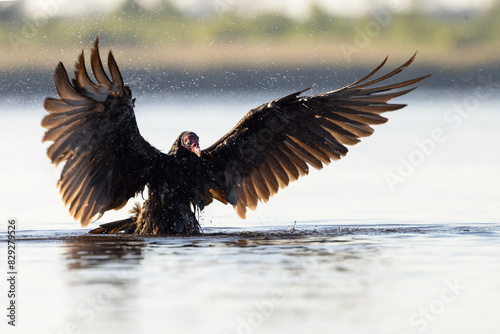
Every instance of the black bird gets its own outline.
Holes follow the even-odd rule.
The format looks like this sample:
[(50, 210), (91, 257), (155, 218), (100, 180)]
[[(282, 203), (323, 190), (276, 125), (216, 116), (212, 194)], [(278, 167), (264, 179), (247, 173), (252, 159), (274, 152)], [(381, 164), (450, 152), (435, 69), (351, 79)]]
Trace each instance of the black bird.
[(416, 88), (427, 75), (397, 83), (374, 86), (399, 73), (413, 62), (415, 55), (402, 65), (387, 74), (373, 78), (386, 62), (387, 58), (369, 74), (353, 83), (340, 89), (312, 96), (301, 96), (305, 89), (264, 104), (248, 112), (235, 127), (210, 147), (200, 151), (198, 136), (193, 132), (181, 132), (168, 153), (163, 153), (148, 143), (140, 134), (134, 114), (134, 101), (130, 88), (125, 85), (112, 52), (108, 54), (109, 75), (105, 72), (100, 57), (97, 37), (90, 56), (91, 66), (95, 81), (90, 78), (86, 70), (83, 50), (76, 63), (75, 76), (70, 82), (62, 62), (57, 65), (54, 78), (59, 99), (47, 98), (43, 104), (48, 113), (42, 120), (42, 126), (47, 129), (42, 141), (53, 141), (46, 153), (54, 165), (65, 162), (58, 185), (64, 203), (69, 206), (69, 213), (85, 227), (95, 218), (99, 219), (108, 210), (122, 208), (130, 198), (148, 187), (148, 196), (143, 206), (136, 205), (130, 218), (102, 225), (90, 233), (170, 234), (175, 233), (195, 234), (201, 231), (195, 214), (215, 199), (225, 204), (231, 204), (241, 218), (245, 218), (247, 208), (255, 210), (259, 201), (265, 202), (288, 184), (307, 174), (310, 166), (319, 169), (332, 160), (338, 160), (348, 152), (346, 145), (353, 145), (374, 132), (370, 125), (386, 123), (387, 119), (380, 114), (402, 108), (406, 105), (387, 103), (391, 99), (405, 94)]

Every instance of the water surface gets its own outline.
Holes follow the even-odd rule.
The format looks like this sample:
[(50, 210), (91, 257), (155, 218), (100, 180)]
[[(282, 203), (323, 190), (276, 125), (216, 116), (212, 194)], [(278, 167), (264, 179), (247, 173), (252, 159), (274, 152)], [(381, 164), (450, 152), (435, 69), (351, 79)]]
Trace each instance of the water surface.
[[(24, 333), (278, 333), (499, 333), (497, 315), (500, 296), (499, 244), (500, 152), (495, 146), (500, 140), (499, 94), (475, 98), (475, 91), (456, 92), (419, 90), (404, 98), (407, 108), (389, 115), (390, 122), (376, 127), (375, 134), (350, 150), (346, 158), (300, 180), (249, 214), (246, 221), (239, 220), (232, 208), (219, 203), (208, 206), (200, 217), (205, 235), (193, 237), (152, 238), (117, 236), (92, 236), (73, 222), (61, 202), (56, 186), (59, 171), (50, 164), (44, 153), (48, 145), (40, 142), (43, 132), (39, 124), (44, 112), (41, 108), (42, 97), (3, 97), (0, 106), (0, 155), (2, 159), (0, 166), (0, 242), (2, 254), (6, 254), (7, 218), (16, 217), (18, 232), (18, 331)], [(209, 95), (170, 97), (139, 97), (136, 112), (142, 135), (165, 152), (180, 132), (188, 129), (199, 133), (202, 147), (207, 147), (231, 128), (249, 109), (284, 94), (268, 92), (253, 97), (225, 96), (215, 99)], [(105, 213), (102, 222), (125, 218), (126, 209)], [(7, 290), (6, 281), (2, 280), (0, 294)], [(389, 181), (388, 175), (401, 177), (394, 183)]]
[(322, 225), (312, 229), (305, 226), (291, 226), (287, 229), (261, 228), (248, 231), (241, 229), (208, 229), (205, 235), (196, 237), (154, 238), (115, 236), (91, 236), (75, 230), (64, 235), (44, 234), (32, 230), (19, 232), (19, 330), (24, 333), (137, 333), (141, 332), (206, 333), (302, 333), (309, 330), (318, 333), (494, 333), (498, 332), (497, 309), (500, 291), (499, 225), (391, 225), (379, 224), (375, 226)]

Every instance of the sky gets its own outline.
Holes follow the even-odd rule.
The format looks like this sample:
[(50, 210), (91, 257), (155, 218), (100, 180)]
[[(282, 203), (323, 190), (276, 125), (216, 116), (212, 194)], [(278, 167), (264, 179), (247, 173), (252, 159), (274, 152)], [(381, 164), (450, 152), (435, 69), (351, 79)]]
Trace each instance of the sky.
[[(183, 10), (194, 12), (212, 12), (221, 13), (227, 11), (235, 11), (251, 15), (264, 12), (280, 12), (290, 17), (299, 19), (307, 17), (308, 11), (313, 3), (331, 14), (346, 16), (358, 16), (368, 14), (380, 9), (389, 9), (393, 11), (403, 11), (416, 6), (427, 11), (448, 11), (452, 12), (474, 10), (486, 10), (499, 0), (355, 0), (343, 1), (321, 0), (239, 0), (170, 0), (174, 5)], [(126, 0), (88, 0), (70, 4), (70, 0), (19, 0), (24, 2), (24, 7), (27, 14), (35, 17), (43, 12), (57, 12), (57, 16), (63, 13), (71, 15), (80, 15), (87, 12), (104, 11), (111, 11)], [(152, 6), (164, 0), (138, 0), (143, 6)]]

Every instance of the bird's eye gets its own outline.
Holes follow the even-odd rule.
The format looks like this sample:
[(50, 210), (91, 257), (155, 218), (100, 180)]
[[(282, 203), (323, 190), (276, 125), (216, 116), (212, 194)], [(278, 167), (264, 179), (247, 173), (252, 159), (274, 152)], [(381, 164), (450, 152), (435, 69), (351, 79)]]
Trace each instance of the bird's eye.
[(183, 142), (184, 145), (187, 146), (191, 146), (192, 144), (197, 142), (198, 141), (198, 137), (196, 136), (187, 136), (189, 137), (184, 137)]

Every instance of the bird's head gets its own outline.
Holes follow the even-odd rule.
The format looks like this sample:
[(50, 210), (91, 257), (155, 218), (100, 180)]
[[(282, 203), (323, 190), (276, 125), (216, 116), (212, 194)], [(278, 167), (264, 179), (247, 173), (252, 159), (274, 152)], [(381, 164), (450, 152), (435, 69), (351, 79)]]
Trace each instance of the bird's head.
[(180, 146), (181, 146), (186, 149), (195, 154), (199, 157), (201, 156), (201, 153), (199, 145), (199, 137), (193, 132), (185, 131), (179, 136)]

